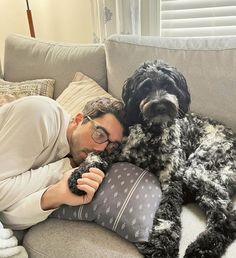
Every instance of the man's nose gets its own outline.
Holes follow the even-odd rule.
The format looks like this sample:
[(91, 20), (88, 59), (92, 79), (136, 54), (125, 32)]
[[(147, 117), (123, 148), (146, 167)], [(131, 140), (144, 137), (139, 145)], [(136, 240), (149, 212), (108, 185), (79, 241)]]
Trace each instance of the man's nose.
[(105, 143), (97, 144), (96, 145), (94, 148), (95, 151), (104, 151), (106, 148), (108, 144), (108, 142), (103, 142)]

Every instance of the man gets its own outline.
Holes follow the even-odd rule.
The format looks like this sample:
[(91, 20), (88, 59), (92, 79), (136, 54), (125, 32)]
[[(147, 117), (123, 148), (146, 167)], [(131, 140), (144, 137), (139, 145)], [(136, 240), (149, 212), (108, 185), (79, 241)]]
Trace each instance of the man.
[(19, 99), (3, 106), (0, 109), (0, 221), (12, 229), (24, 229), (45, 219), (57, 208), (63, 204), (72, 205), (80, 205), (90, 202), (103, 179), (104, 173), (100, 170), (96, 168), (92, 168), (77, 181), (78, 185), (78, 189), (86, 191), (86, 195), (82, 196), (75, 195), (70, 192), (67, 181), (73, 170), (72, 168), (81, 163), (86, 157), (89, 152), (96, 151), (103, 151), (108, 148), (111, 152), (123, 138), (123, 124), (122, 120), (123, 108), (122, 102), (103, 97), (87, 103), (82, 113), (78, 113), (72, 120), (69, 116), (57, 102), (49, 98), (40, 96), (32, 96)]

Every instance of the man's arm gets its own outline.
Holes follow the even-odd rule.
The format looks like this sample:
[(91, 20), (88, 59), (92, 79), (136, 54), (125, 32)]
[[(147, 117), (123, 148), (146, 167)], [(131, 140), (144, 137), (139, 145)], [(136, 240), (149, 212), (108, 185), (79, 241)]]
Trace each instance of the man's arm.
[(78, 182), (78, 189), (84, 190), (87, 194), (80, 197), (71, 193), (68, 187), (67, 179), (70, 175), (72, 171), (69, 158), (65, 158), (35, 170), (28, 171), (16, 177), (8, 179), (1, 183), (0, 197), (2, 196), (0, 204), (0, 220), (5, 224), (12, 229), (22, 229), (27, 228), (37, 223), (46, 219), (54, 210), (62, 204), (75, 205), (79, 205), (87, 203), (91, 201), (97, 188), (103, 180), (104, 174), (102, 171), (90, 168), (90, 173), (85, 173), (83, 177)]
[(49, 186), (54, 184), (60, 180), (65, 172), (71, 169), (70, 161), (67, 157), (63, 159), (58, 161), (33, 170), (30, 170), (17, 176), (9, 178), (1, 182), (0, 183), (1, 188), (0, 195), (1, 202), (0, 203), (0, 221), (7, 225), (12, 229), (22, 229), (26, 228), (43, 220), (47, 218), (53, 210), (48, 211), (44, 211), (41, 206), (41, 198), (42, 196)]
[[(68, 114), (63, 112), (57, 105), (53, 105), (54, 101), (47, 98), (40, 98), (40, 96), (32, 96), (28, 98), (21, 98), (1, 107), (0, 112), (0, 165), (0, 181), (20, 175), (32, 169), (38, 168), (50, 163), (63, 157), (69, 152), (69, 148), (65, 134), (65, 128), (69, 119)], [(58, 141), (59, 138), (62, 141)]]

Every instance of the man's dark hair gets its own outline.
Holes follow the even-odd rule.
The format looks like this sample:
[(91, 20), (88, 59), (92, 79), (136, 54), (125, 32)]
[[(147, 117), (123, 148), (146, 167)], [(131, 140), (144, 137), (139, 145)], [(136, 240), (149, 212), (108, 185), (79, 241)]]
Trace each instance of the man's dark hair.
[(82, 112), (84, 116), (88, 116), (92, 118), (92, 119), (100, 117), (108, 113), (113, 114), (116, 118), (121, 124), (124, 128), (125, 130), (124, 113), (124, 106), (123, 102), (114, 98), (108, 97), (98, 97), (88, 102), (87, 102)]

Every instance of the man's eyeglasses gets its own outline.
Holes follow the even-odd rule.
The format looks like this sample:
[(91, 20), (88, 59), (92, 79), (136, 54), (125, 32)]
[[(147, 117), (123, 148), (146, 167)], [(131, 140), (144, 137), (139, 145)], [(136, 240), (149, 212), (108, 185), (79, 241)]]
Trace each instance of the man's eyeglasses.
[(109, 152), (111, 152), (118, 148), (120, 145), (120, 143), (115, 141), (115, 142), (110, 141), (108, 135), (108, 133), (105, 128), (104, 128), (92, 119), (91, 120), (90, 116), (86, 116), (86, 118), (94, 124), (94, 126), (92, 134), (92, 138), (95, 142), (99, 144), (104, 144), (102, 143), (108, 142), (106, 149)]

